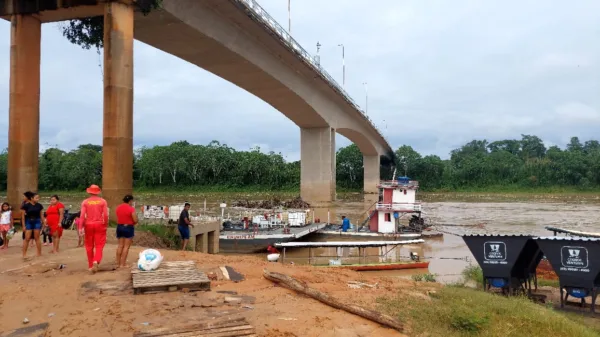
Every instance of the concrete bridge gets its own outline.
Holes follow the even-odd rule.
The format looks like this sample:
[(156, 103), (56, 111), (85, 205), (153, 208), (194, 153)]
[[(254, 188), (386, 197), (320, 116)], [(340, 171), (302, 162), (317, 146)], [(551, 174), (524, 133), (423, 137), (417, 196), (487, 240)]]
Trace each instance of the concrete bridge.
[(269, 103), (301, 128), (301, 196), (311, 203), (326, 203), (335, 199), (335, 132), (339, 133), (354, 142), (364, 155), (364, 192), (377, 193), (376, 185), (379, 179), (379, 157), (392, 151), (389, 144), (343, 89), (254, 0), (163, 0), (163, 8), (145, 16), (136, 10), (145, 0), (100, 0), (0, 0), (0, 16), (12, 23), (11, 40), (8, 182), (9, 202), (18, 203), (24, 190), (37, 190), (38, 178), (40, 68), (41, 23), (104, 15), (104, 72), (103, 193), (111, 205), (116, 205), (123, 195), (132, 192), (133, 134), (133, 42), (134, 38), (196, 65), (233, 83)]

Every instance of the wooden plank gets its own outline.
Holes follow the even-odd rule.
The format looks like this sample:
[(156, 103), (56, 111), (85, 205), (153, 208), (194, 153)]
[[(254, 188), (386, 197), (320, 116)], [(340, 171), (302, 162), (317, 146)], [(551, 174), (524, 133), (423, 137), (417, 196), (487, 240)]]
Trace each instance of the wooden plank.
[(228, 327), (241, 325), (246, 324), (246, 319), (243, 317), (236, 317), (232, 318), (227, 317), (221, 318), (203, 321), (203, 322), (177, 328), (169, 327), (156, 328), (140, 333), (136, 334), (136, 337), (145, 337), (150, 336), (147, 334), (153, 334), (155, 335), (169, 333), (182, 333), (197, 330), (222, 327)]
[(245, 318), (241, 317), (238, 317), (233, 319), (228, 318), (224, 318), (213, 320), (208, 320), (204, 322), (182, 327), (166, 327), (149, 330), (148, 331), (135, 333), (133, 337), (228, 337), (251, 336), (256, 336), (255, 328), (247, 322)]
[(132, 282), (135, 294), (144, 293), (159, 292), (170, 291), (174, 286), (177, 291), (185, 288), (192, 290), (210, 290), (210, 281), (206, 275), (201, 271), (197, 269), (193, 261), (170, 261), (162, 263), (158, 270), (150, 271), (142, 271), (136, 268), (132, 268)]

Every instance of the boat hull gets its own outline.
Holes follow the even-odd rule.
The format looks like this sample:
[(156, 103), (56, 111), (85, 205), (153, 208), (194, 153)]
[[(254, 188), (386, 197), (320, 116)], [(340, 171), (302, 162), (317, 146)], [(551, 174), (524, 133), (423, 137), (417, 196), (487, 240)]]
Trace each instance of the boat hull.
[(220, 252), (225, 253), (247, 254), (258, 253), (264, 253), (269, 245), (273, 246), (277, 243), (282, 243), (296, 241), (303, 238), (315, 235), (318, 230), (326, 226), (326, 224), (311, 224), (306, 226), (291, 228), (289, 233), (284, 233), (280, 230), (276, 230), (265, 233), (263, 232), (254, 233), (250, 231), (222, 231), (219, 240)]
[(344, 232), (333, 230), (319, 230), (318, 233), (319, 237), (327, 240), (329, 239), (342, 240), (367, 241), (385, 241), (406, 240), (422, 238), (423, 239), (429, 238), (442, 237), (444, 233), (434, 232), (410, 233), (383, 233), (361, 232)]
[(389, 263), (383, 264), (361, 265), (355, 265), (339, 266), (338, 268), (348, 269), (356, 271), (376, 271), (393, 270), (416, 269), (425, 269), (429, 267), (429, 262), (412, 262), (410, 263)]

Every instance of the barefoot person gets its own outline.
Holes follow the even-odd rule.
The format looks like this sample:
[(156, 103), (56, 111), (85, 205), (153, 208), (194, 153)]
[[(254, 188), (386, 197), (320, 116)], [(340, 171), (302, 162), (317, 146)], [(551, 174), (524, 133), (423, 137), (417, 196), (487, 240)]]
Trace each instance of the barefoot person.
[(182, 242), (182, 250), (185, 250), (190, 238), (190, 232), (189, 227), (194, 227), (190, 221), (189, 214), (190, 204), (185, 202), (184, 209), (180, 214), (178, 224), (178, 228), (181, 236)]
[(133, 205), (134, 196), (130, 195), (126, 195), (123, 199), (123, 203), (116, 208), (117, 222), (118, 224), (116, 234), (118, 241), (118, 245), (116, 255), (116, 262), (119, 268), (127, 267), (127, 256), (134, 236), (135, 226), (138, 222), (137, 214)]
[(84, 245), (84, 238), (85, 232), (82, 223), (81, 219), (78, 215), (74, 220), (74, 224), (75, 224), (78, 235), (78, 243), (77, 247), (83, 247)]
[(99, 265), (102, 259), (103, 251), (106, 241), (106, 235), (108, 223), (108, 210), (106, 201), (97, 195), (101, 193), (101, 189), (96, 185), (92, 185), (85, 191), (91, 196), (82, 202), (80, 220), (85, 231), (85, 244), (88, 260), (88, 266), (91, 273), (96, 273)]
[[(20, 209), (20, 215), (18, 215), (18, 219), (21, 221), (22, 237), (23, 242), (25, 241), (26, 225), (22, 222), (23, 214), (23, 207), (30, 202), (31, 199), (33, 195), (33, 192), (29, 191), (23, 193), (23, 200), (19, 209)], [(33, 248), (34, 244), (34, 240), (31, 240), (31, 247)]]
[(62, 237), (63, 231), (61, 224), (63, 220), (65, 206), (61, 203), (60, 203), (58, 195), (53, 195), (50, 200), (50, 205), (46, 212), (46, 225), (48, 226), (51, 239), (50, 243), (51, 242), (53, 246), (51, 253), (55, 253), (59, 252), (60, 242), (60, 238)]
[(41, 250), (40, 231), (42, 227), (42, 223), (45, 221), (43, 213), (44, 208), (39, 202), (40, 196), (36, 193), (30, 192), (31, 194), (30, 202), (24, 203), (22, 211), (22, 223), (25, 224), (25, 240), (23, 244), (23, 258), (26, 258), (27, 250), (30, 242), (33, 238), (35, 242), (37, 250), (37, 257), (41, 256)]
[(4, 244), (0, 249), (5, 250), (3, 249), (8, 249), (9, 240), (7, 236), (8, 232), (13, 228), (13, 221), (12, 212), (8, 203), (4, 202), (1, 206), (0, 213), (0, 233), (2, 237)]

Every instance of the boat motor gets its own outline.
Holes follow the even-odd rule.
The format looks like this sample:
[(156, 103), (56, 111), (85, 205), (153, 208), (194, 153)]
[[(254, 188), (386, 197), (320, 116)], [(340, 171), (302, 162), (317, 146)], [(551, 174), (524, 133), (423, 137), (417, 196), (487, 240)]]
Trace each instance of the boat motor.
[(419, 254), (416, 252), (411, 252), (410, 255), (411, 260), (418, 262), (420, 259)]

